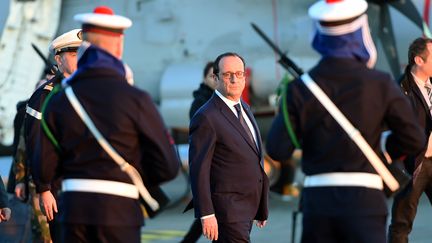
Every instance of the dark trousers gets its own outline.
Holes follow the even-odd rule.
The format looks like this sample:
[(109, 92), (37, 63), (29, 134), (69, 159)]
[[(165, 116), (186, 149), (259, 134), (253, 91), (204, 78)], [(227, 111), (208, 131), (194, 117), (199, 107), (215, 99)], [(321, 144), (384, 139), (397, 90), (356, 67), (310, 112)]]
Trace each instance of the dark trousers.
[(378, 216), (365, 216), (357, 215), (335, 216), (327, 216), (303, 213), (303, 229), (301, 242), (304, 243), (386, 243), (386, 215)]
[(73, 224), (69, 224), (65, 223), (61, 225), (62, 229), (62, 243), (140, 243), (141, 233), (140, 232), (141, 226), (103, 226), (95, 225)]
[(432, 205), (432, 161), (429, 159), (425, 159), (415, 172), (413, 179), (405, 189), (395, 196), (392, 208), (392, 216), (389, 228), (389, 243), (397, 243), (401, 242), (406, 243), (408, 242), (408, 236), (412, 229), (413, 223), (417, 210), (418, 203), (422, 193), (425, 192)]
[(217, 241), (213, 241), (213, 243), (249, 243), (250, 241), (250, 234), (252, 226), (253, 221), (246, 221), (246, 222), (224, 223), (218, 222), (218, 239)]
[(181, 243), (194, 243), (198, 241), (202, 234), (202, 230), (201, 221), (200, 219), (195, 219), (186, 235), (184, 237)]
[(61, 234), (61, 226), (59, 222), (58, 221), (58, 214), (54, 213), (54, 218), (52, 221), (48, 221), (50, 234), (52, 242), (55, 243), (59, 243), (62, 241), (60, 240)]

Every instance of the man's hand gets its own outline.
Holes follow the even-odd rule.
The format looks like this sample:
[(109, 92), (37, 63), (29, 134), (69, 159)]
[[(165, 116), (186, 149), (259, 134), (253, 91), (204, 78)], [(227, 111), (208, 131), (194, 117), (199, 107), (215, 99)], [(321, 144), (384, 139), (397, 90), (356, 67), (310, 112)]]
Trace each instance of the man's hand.
[(267, 220), (262, 221), (258, 220), (256, 220), (256, 226), (260, 228), (261, 228), (265, 227)]
[(9, 208), (1, 208), (0, 211), (0, 222), (7, 221), (10, 219), (11, 215), (11, 209)]
[(203, 219), (201, 219), (201, 222), (203, 231), (203, 235), (208, 239), (212, 241), (214, 240), (215, 242), (218, 238), (218, 227), (217, 220), (215, 216), (213, 216)]
[(18, 199), (23, 200), (25, 199), (25, 192), (26, 194), (25, 188), (25, 184), (23, 183), (18, 183), (17, 185), (16, 183), (15, 190), (15, 195)]
[(57, 207), (56, 201), (51, 192), (49, 191), (45, 191), (40, 194), (40, 198), (42, 206), (44, 210), (48, 220), (50, 221), (53, 220), (54, 216), (54, 212), (56, 213), (58, 212)]

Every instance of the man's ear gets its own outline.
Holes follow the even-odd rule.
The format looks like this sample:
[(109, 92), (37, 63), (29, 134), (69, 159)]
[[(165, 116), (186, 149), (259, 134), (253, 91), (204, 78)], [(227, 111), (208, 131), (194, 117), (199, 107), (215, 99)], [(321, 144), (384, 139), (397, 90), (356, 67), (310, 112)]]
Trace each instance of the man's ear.
[(414, 60), (417, 66), (418, 65), (423, 65), (424, 64), (424, 60), (419, 56), (416, 56), (415, 55)]
[(61, 57), (60, 55), (55, 55), (54, 58), (57, 64), (57, 66), (61, 66), (62, 62)]

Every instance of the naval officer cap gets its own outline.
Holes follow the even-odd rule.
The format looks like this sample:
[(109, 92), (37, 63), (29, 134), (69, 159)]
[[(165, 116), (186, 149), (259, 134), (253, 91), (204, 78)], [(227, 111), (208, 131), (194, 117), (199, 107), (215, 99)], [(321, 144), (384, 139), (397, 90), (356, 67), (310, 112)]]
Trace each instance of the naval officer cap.
[(313, 19), (318, 21), (325, 22), (335, 22), (347, 20), (352, 19), (361, 15), (367, 10), (368, 5), (365, 0), (320, 0), (311, 6), (308, 11), (309, 16)]
[(113, 10), (106, 6), (97, 6), (92, 13), (88, 13), (78, 14), (74, 16), (74, 20), (81, 23), (83, 32), (92, 32), (104, 34), (109, 35), (122, 35), (124, 30), (132, 26), (132, 22), (129, 18), (119, 15), (115, 15)]
[(52, 54), (57, 55), (63, 52), (73, 52), (77, 51), (77, 50), (80, 45), (82, 41), (81, 34), (81, 29), (75, 29), (61, 35), (53, 40), (50, 44), (49, 46), (49, 50)]

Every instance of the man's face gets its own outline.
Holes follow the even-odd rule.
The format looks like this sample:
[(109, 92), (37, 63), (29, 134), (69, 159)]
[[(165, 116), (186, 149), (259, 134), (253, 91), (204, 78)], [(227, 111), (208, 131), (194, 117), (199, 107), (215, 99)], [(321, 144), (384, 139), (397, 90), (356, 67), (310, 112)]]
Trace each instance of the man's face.
[(242, 61), (239, 57), (235, 56), (226, 56), (220, 60), (219, 65), (219, 72), (216, 76), (217, 82), (218, 82), (217, 86), (217, 90), (225, 97), (229, 99), (237, 102), (240, 98), (243, 90), (245, 86), (244, 65)]
[(208, 85), (212, 90), (216, 89), (217, 83), (217, 82), (214, 76), (213, 72), (213, 68), (210, 68), (208, 71), (204, 80), (204, 83)]
[(427, 46), (428, 53), (427, 54), (426, 58), (421, 66), (421, 70), (428, 78), (432, 77), (432, 43), (428, 43)]
[(77, 68), (77, 53), (75, 52), (64, 52), (57, 55), (56, 54), (55, 59), (59, 68), (60, 72), (62, 72), (65, 77), (69, 77)]

